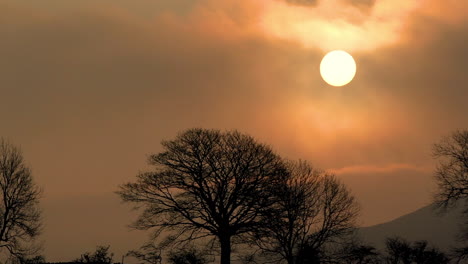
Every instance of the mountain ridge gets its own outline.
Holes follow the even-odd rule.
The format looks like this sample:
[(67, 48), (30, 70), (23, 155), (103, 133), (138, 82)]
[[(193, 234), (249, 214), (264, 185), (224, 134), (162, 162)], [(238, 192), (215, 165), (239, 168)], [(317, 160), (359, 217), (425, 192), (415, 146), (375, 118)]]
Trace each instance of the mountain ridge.
[(432, 245), (443, 250), (448, 250), (458, 244), (457, 237), (460, 231), (460, 226), (462, 222), (461, 215), (464, 206), (459, 205), (443, 213), (439, 213), (434, 204), (431, 204), (387, 222), (371, 226), (359, 228), (358, 233), (359, 237), (365, 242), (379, 249), (385, 248), (385, 238), (399, 236), (409, 241), (426, 240)]

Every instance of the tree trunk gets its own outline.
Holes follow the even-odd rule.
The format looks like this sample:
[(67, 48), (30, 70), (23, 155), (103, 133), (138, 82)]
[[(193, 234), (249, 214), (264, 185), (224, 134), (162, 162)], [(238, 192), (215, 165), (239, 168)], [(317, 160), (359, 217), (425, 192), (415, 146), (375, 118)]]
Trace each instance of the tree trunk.
[(231, 252), (231, 237), (229, 236), (222, 236), (220, 237), (221, 251), (221, 264), (230, 264)]
[(285, 250), (285, 256), (287, 264), (296, 264), (295, 258), (292, 247), (287, 247)]

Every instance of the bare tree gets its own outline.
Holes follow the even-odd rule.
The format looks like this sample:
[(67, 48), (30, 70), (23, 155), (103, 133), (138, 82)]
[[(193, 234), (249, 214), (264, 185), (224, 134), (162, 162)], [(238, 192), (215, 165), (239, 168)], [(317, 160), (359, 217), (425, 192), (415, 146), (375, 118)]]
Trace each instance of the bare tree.
[(438, 205), (445, 208), (453, 206), (457, 201), (468, 198), (468, 130), (455, 131), (450, 137), (445, 138), (433, 146), (433, 156), (440, 160), (435, 173), (435, 179), (438, 186), (438, 191), (435, 196), (435, 200)]
[(33, 240), (39, 233), (41, 225), (40, 216), (40, 211), (38, 205), (41, 191), (33, 181), (31, 171), (25, 163), (21, 151), (4, 139), (0, 139), (0, 248), (6, 249), (10, 255), (19, 259), (25, 259), (28, 255), (37, 253), (37, 247), (33, 246)]
[(288, 167), (289, 171), (288, 176), (273, 191), (272, 196), (276, 202), (266, 214), (265, 225), (258, 230), (255, 242), (264, 252), (279, 256), (279, 259), (285, 260), (288, 264), (305, 263), (307, 259), (318, 258), (309, 254), (314, 251), (316, 256), (321, 250), (323, 245), (350, 233), (354, 228), (354, 223), (359, 209), (356, 202), (344, 185), (337, 180), (334, 176), (313, 168), (307, 162), (291, 162)]
[[(468, 240), (468, 220), (466, 220), (468, 215), (468, 204), (467, 200), (468, 196), (468, 130), (459, 130), (452, 133), (451, 136), (443, 139), (433, 147), (433, 156), (439, 160), (435, 173), (435, 179), (438, 187), (438, 191), (434, 197), (435, 202), (438, 208), (442, 208), (444, 210), (449, 209), (458, 204), (465, 206), (463, 213), (465, 217), (465, 224), (463, 229), (458, 238), (465, 242)], [(460, 260), (468, 259), (468, 247), (466, 246), (454, 249), (454, 257)]]
[(103, 264), (111, 264), (114, 254), (110, 252), (109, 253), (110, 245), (106, 246), (97, 246), (95, 252), (93, 253), (87, 252), (83, 254), (77, 259), (72, 262), (80, 263), (84, 263)]
[(174, 140), (161, 142), (165, 151), (150, 156), (149, 163), (154, 166), (154, 171), (138, 174), (136, 182), (122, 185), (118, 193), (125, 202), (131, 202), (143, 210), (133, 227), (144, 230), (154, 229), (154, 238), (158, 238), (163, 230), (172, 231), (171, 241), (185, 242), (204, 237), (214, 237), (221, 245), (221, 264), (230, 264), (232, 238), (248, 233), (262, 225), (261, 211), (269, 208), (272, 202), (266, 190), (286, 172), (282, 160), (267, 146), (256, 142), (252, 137), (236, 132), (222, 132), (215, 130), (192, 129), (179, 134)]
[(399, 237), (393, 237), (391, 238), (387, 238), (385, 243), (387, 252), (386, 263), (391, 264), (412, 264), (412, 251), (411, 244), (406, 240)]

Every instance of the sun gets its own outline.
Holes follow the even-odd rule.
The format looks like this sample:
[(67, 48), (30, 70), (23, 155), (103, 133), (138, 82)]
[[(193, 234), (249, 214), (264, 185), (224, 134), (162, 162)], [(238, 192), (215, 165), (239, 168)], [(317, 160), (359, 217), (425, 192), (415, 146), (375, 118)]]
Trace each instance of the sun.
[(356, 64), (352, 56), (346, 52), (341, 50), (335, 50), (326, 54), (323, 58), (320, 65), (320, 71), (321, 75), (325, 82), (333, 86), (343, 86), (347, 84), (352, 81), (356, 73)]

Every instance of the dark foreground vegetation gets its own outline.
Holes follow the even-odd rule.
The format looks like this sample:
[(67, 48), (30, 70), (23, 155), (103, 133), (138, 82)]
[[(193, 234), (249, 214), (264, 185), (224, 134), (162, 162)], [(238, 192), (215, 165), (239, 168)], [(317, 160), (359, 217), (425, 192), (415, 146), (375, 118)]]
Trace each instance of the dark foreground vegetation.
[[(379, 263), (396, 264), (408, 264), (412, 263), (421, 264), (438, 264), (451, 263), (449, 257), (444, 253), (428, 245), (427, 241), (418, 241), (411, 243), (401, 238), (396, 237), (392, 238), (388, 238), (386, 242), (386, 249), (380, 252), (371, 246), (355, 243), (349, 243), (337, 250), (327, 252), (333, 254), (327, 255), (322, 252), (306, 251), (302, 252), (302, 257), (298, 258), (296, 263), (312, 264), (321, 263), (366, 264), (375, 264)], [(157, 255), (158, 257), (150, 259), (140, 259), (140, 263), (157, 264), (167, 263), (172, 264), (207, 264), (213, 262), (215, 258), (215, 254), (191, 246), (177, 249), (171, 249), (167, 256)], [(88, 252), (83, 254), (78, 258), (70, 262), (62, 262), (53, 264), (81, 264), (85, 263), (89, 264), (93, 263), (100, 264), (122, 264), (113, 262), (113, 253), (110, 253), (109, 246), (98, 246), (93, 254)], [(258, 256), (250, 255), (244, 255), (239, 258), (236, 263), (246, 264), (251, 263), (280, 263), (282, 262)], [(24, 261), (29, 264), (46, 264), (44, 257), (38, 256)]]
[[(355, 234), (356, 229), (355, 222), (360, 209), (348, 188), (333, 175), (314, 167), (306, 161), (292, 161), (278, 155), (267, 145), (257, 142), (254, 138), (236, 131), (222, 132), (217, 130), (191, 129), (178, 134), (174, 139), (162, 142), (163, 151), (149, 156), (148, 160), (153, 170), (138, 174), (135, 181), (121, 185), (117, 193), (123, 201), (133, 204), (139, 212), (139, 218), (132, 224), (133, 228), (150, 231), (150, 240), (139, 249), (130, 251), (126, 256), (138, 259), (141, 263), (204, 264), (218, 261), (222, 264), (239, 263), (277, 263), (298, 264), (333, 263), (359, 264), (464, 263), (468, 256), (468, 247), (460, 247), (445, 253), (433, 247), (427, 241), (409, 241), (396, 237), (386, 238), (386, 249), (378, 251), (374, 246), (363, 244)], [(20, 150), (2, 139), (0, 143), (0, 192), (2, 199), (0, 209), (0, 249), (5, 249), (9, 256), (8, 263), (47, 263), (38, 253), (40, 248), (33, 243), (41, 228), (38, 200), (41, 192), (33, 182), (29, 168), (25, 166)], [(449, 210), (457, 203), (465, 201), (468, 195), (468, 130), (455, 132), (449, 137), (434, 145), (433, 153), (438, 162), (435, 178), (439, 188), (435, 200), (440, 210)], [(86, 253), (69, 263), (113, 263), (113, 256), (108, 247), (98, 246), (94, 253)], [(468, 227), (459, 238), (462, 243), (468, 239)], [(468, 206), (464, 216), (468, 220)]]

